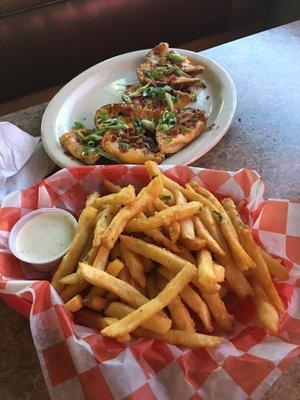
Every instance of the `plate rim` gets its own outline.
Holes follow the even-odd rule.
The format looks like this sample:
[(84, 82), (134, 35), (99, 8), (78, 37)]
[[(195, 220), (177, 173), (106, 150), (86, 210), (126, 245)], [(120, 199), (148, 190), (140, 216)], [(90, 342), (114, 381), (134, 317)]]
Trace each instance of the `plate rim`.
[[(51, 159), (61, 168), (75, 167), (84, 166), (85, 164), (80, 161), (76, 160), (65, 154), (60, 153), (56, 156), (55, 152), (51, 148), (51, 142), (55, 141), (55, 135), (53, 132), (53, 138), (46, 133), (50, 130), (51, 122), (53, 122), (63, 104), (66, 99), (66, 95), (74, 90), (74, 82), (81, 81), (81, 83), (90, 76), (102, 65), (113, 62), (117, 59), (127, 58), (134, 55), (138, 57), (146, 55), (151, 49), (142, 49), (117, 55), (102, 61), (86, 69), (66, 83), (54, 96), (49, 102), (43, 114), (41, 124), (41, 139), (46, 152)], [(235, 85), (228, 71), (214, 60), (197, 52), (189, 50), (176, 48), (171, 48), (188, 56), (202, 58), (221, 72), (225, 78), (225, 83), (231, 96), (230, 98), (231, 108), (227, 111), (228, 113), (227, 121), (222, 130), (204, 149), (193, 156), (179, 163), (182, 165), (189, 165), (199, 159), (208, 152), (224, 137), (231, 125), (237, 106), (237, 93)], [(169, 159), (179, 154), (181, 150), (174, 155), (172, 155), (162, 162), (161, 165), (167, 165), (166, 163), (175, 164)], [(61, 161), (62, 155), (66, 162)]]

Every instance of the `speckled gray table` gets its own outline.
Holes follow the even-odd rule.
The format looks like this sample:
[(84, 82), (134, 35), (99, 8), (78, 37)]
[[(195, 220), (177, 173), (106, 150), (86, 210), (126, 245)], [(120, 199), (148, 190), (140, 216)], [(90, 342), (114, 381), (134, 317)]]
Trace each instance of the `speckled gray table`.
[[(237, 170), (246, 166), (257, 170), (262, 176), (266, 184), (266, 196), (296, 199), (300, 199), (300, 21), (207, 50), (203, 53), (217, 61), (229, 71), (237, 87), (238, 101), (237, 111), (231, 128), (228, 133), (216, 147), (193, 165), (220, 169)], [(48, 396), (29, 331), (28, 323), (1, 302), (0, 313), (0, 399), (11, 400), (46, 400)], [(263, 400), (300, 400), (300, 360), (298, 359), (264, 396)], [(0, 118), (10, 121), (34, 135), (39, 135), (41, 119), (46, 103)]]

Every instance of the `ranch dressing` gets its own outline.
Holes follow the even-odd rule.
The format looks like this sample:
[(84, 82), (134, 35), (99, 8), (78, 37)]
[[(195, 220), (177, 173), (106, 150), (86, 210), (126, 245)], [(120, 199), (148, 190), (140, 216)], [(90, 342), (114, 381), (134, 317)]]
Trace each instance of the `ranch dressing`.
[(29, 220), (20, 230), (16, 238), (16, 246), (17, 250), (24, 258), (37, 263), (43, 261), (52, 259), (63, 254), (70, 245), (74, 236), (74, 226), (71, 220), (64, 215), (52, 213), (44, 213), (36, 216)]

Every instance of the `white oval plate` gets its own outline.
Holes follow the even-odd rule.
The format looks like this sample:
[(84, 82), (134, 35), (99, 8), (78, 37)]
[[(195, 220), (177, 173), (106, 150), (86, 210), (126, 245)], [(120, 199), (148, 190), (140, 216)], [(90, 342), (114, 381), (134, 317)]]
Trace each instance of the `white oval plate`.
[[(73, 79), (62, 88), (49, 103), (46, 109), (42, 120), (41, 131), (44, 147), (50, 157), (61, 167), (79, 166), (83, 164), (65, 153), (59, 142), (59, 137), (65, 132), (69, 131), (76, 120), (82, 122), (88, 127), (94, 127), (93, 120), (96, 110), (105, 104), (121, 102), (124, 89), (127, 84), (137, 82), (136, 71), (137, 65), (143, 62), (144, 57), (149, 50), (140, 50), (117, 56), (102, 62), (88, 69)], [(197, 53), (188, 50), (176, 49), (182, 54), (190, 58), (195, 64), (200, 63), (206, 70), (200, 75), (208, 88), (199, 90), (197, 103), (192, 103), (194, 108), (199, 108), (203, 110), (208, 118), (207, 127), (211, 127), (187, 146), (177, 153), (165, 159), (162, 164), (187, 165), (201, 157), (220, 141), (230, 127), (236, 107), (236, 90), (233, 82), (227, 71), (213, 61)]]

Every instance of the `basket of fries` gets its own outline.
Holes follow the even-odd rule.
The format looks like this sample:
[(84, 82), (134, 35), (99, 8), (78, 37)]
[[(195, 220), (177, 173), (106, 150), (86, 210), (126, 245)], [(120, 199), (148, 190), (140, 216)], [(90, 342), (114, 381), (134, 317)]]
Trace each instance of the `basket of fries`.
[[(298, 295), (300, 231), (294, 220), (300, 211), (300, 205), (286, 200), (263, 200), (264, 186), (257, 173), (250, 170), (242, 170), (235, 173), (182, 166), (159, 168), (156, 163), (149, 161), (143, 166), (111, 165), (73, 168), (62, 170), (31, 188), (17, 192), (4, 199), (0, 213), (2, 244), (0, 251), (0, 292), (13, 307), (29, 315), (33, 338), (51, 397), (55, 399), (98, 399), (100, 392), (103, 399), (194, 399), (206, 398), (227, 399), (260, 398), (299, 352), (300, 316), (297, 310)], [(8, 250), (7, 240), (9, 232), (21, 215), (41, 207), (60, 207), (72, 212), (79, 220), (72, 244), (53, 274), (39, 272), (14, 258)]]

